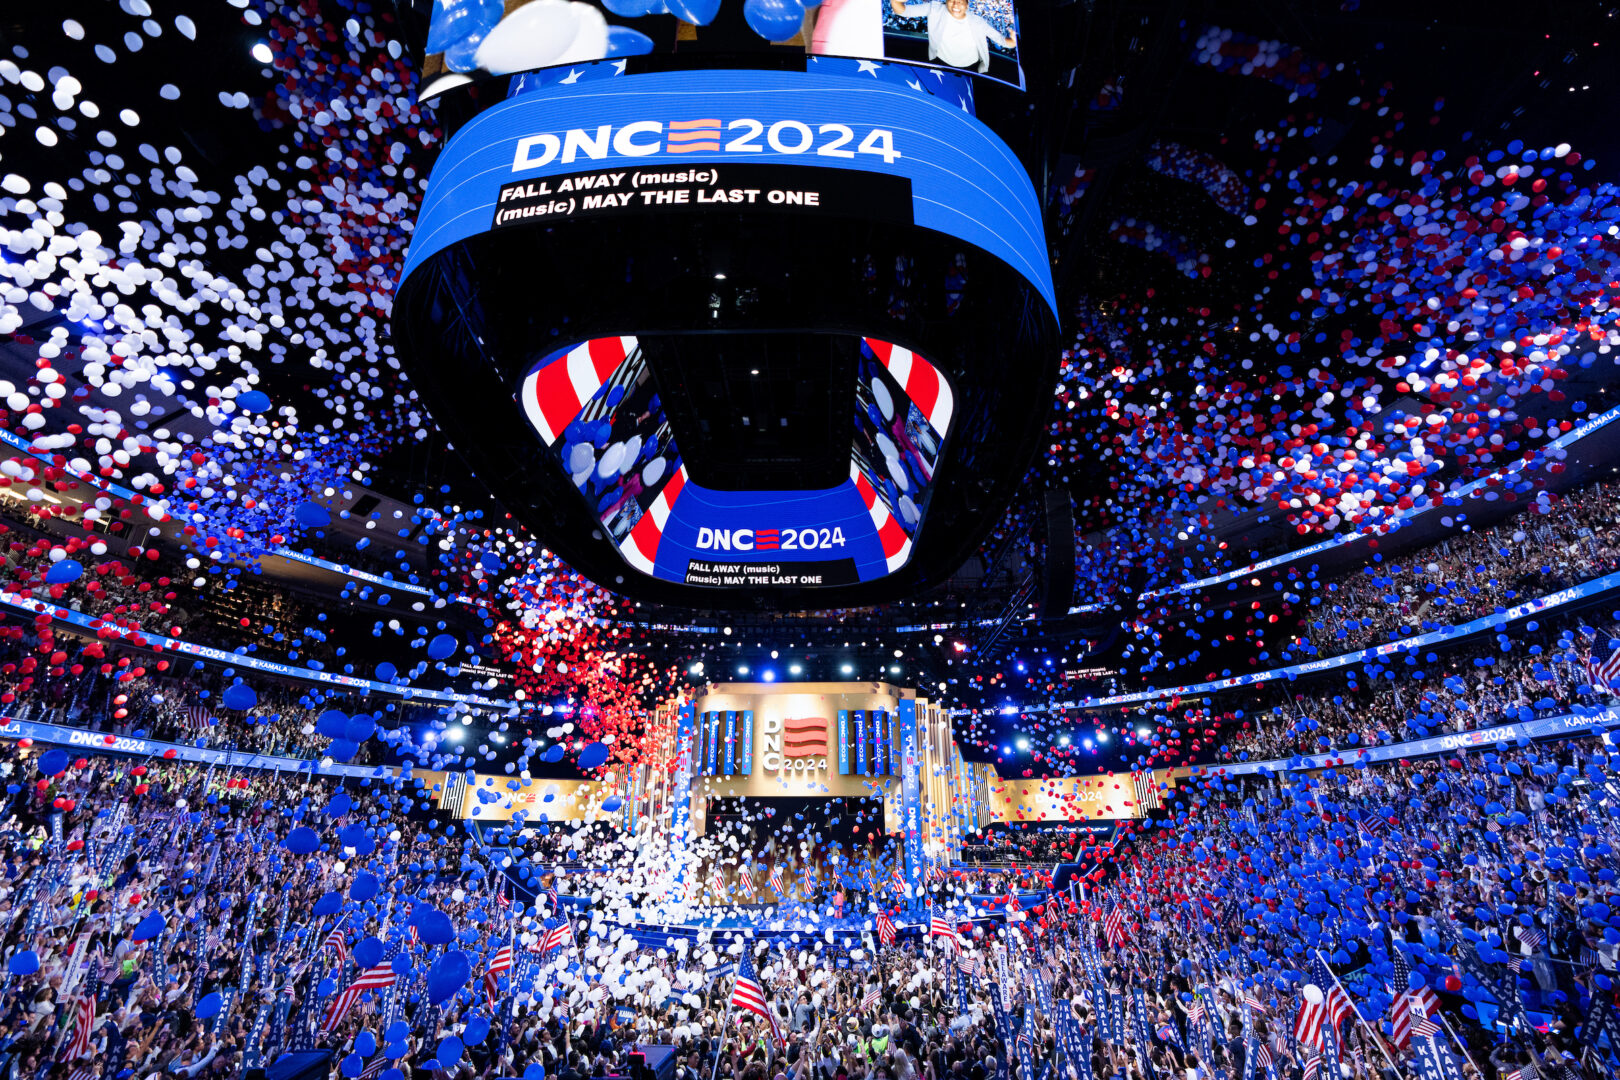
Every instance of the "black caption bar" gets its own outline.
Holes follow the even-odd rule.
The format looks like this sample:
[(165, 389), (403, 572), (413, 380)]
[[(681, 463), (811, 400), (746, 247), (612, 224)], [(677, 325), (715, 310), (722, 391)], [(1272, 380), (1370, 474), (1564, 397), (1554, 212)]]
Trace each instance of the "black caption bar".
[(760, 211), (862, 217), (909, 225), (913, 222), (910, 178), (861, 171), (790, 164), (695, 164), (689, 167), (649, 167), (605, 169), (511, 183), (502, 186), (492, 229), (538, 221), (663, 212)]
[(684, 580), (686, 584), (727, 587), (750, 586), (793, 587), (813, 587), (857, 584), (859, 580), (854, 558), (831, 560), (795, 562), (741, 562), (689, 559)]

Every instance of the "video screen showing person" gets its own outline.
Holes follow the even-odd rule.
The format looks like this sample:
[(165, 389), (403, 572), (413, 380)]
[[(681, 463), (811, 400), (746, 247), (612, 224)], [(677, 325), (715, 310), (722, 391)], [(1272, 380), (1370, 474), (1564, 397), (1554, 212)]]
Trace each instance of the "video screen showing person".
[(1016, 14), (1012, 0), (930, 0), (918, 4), (894, 0), (827, 0), (811, 5), (791, 0), (434, 0), (422, 68), (420, 99), (425, 100), (482, 79), (645, 54), (724, 53), (797, 49), (808, 55), (894, 61), (945, 68), (982, 75), (1023, 87), (1017, 51)]

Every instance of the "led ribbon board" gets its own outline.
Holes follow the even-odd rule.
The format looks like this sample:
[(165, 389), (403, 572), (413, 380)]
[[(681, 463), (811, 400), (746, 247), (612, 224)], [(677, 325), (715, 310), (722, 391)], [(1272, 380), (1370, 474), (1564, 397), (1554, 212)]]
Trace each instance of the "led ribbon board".
[(953, 236), (1000, 259), (1030, 282), (1055, 314), (1056, 304), (1036, 194), (1023, 166), (1005, 144), (977, 119), (924, 92), (879, 79), (773, 71), (677, 71), (548, 87), (543, 93), (522, 94), (483, 111), (451, 137), (433, 168), (402, 282), (436, 252), (481, 233), (512, 226), (591, 218), (742, 210), (888, 219)]

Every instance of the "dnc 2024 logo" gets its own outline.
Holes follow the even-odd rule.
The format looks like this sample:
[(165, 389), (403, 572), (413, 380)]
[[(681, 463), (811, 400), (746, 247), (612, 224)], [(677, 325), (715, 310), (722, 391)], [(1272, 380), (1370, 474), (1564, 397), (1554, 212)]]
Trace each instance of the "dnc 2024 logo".
[(718, 118), (672, 121), (643, 120), (621, 125), (600, 125), (593, 129), (577, 128), (523, 137), (517, 141), (512, 166), (514, 174), (556, 163), (569, 164), (582, 160), (607, 160), (611, 157), (633, 158), (697, 152), (735, 154), (761, 154), (769, 151), (783, 155), (809, 154), (820, 157), (851, 159), (862, 154), (874, 156), (891, 165), (903, 155), (895, 147), (892, 129), (870, 128), (860, 132), (848, 125), (836, 123), (811, 125), (798, 120), (781, 120), (768, 124), (757, 119), (740, 118), (724, 122)]

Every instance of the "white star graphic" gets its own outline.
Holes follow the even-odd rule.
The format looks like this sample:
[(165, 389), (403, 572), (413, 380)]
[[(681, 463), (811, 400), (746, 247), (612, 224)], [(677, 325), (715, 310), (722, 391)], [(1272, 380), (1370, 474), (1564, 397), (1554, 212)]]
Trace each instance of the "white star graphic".
[(869, 60), (860, 60), (858, 63), (858, 73), (868, 73), (872, 74), (876, 77), (879, 71), (879, 66), (875, 63)]
[(924, 90), (920, 83), (914, 80), (908, 80), (907, 85), (911, 88), (920, 92)]
[(559, 81), (561, 85), (567, 85), (577, 83), (583, 72), (579, 69), (571, 69), (568, 75), (564, 77)]
[(613, 62), (617, 74), (623, 75), (627, 67), (627, 60), (624, 59), (620, 59)]

